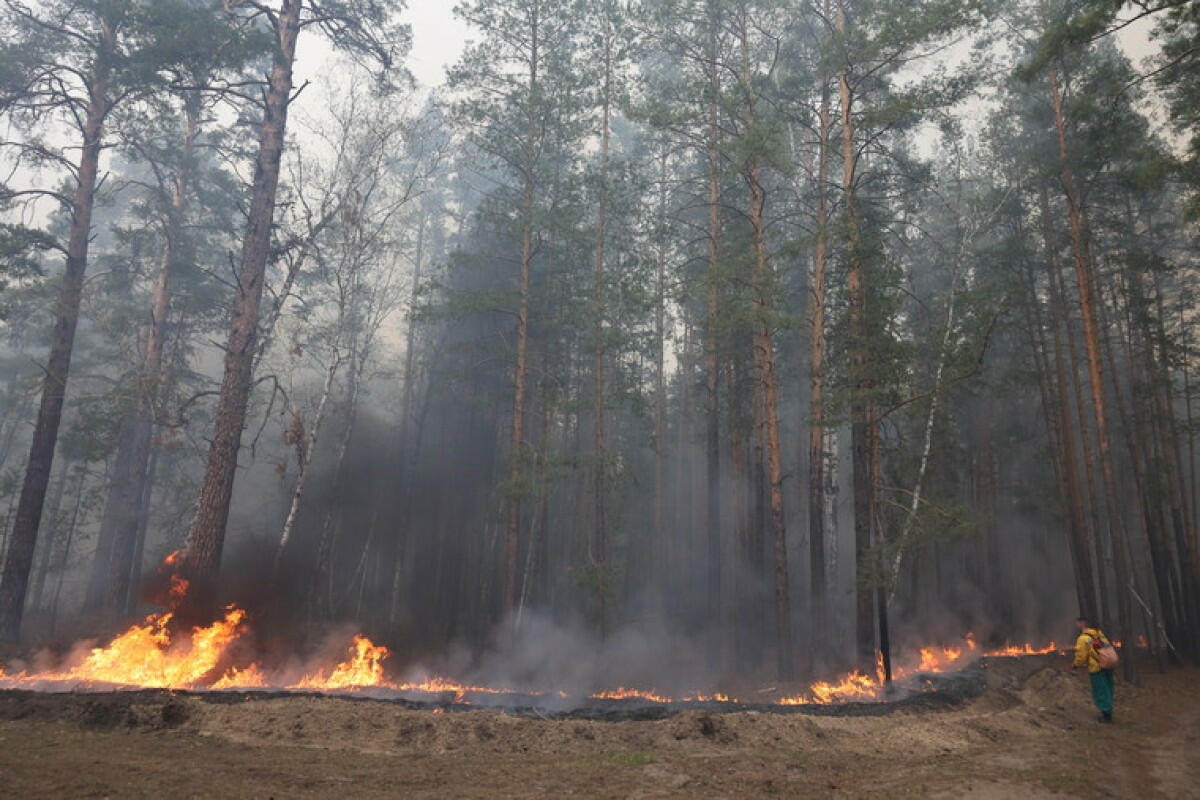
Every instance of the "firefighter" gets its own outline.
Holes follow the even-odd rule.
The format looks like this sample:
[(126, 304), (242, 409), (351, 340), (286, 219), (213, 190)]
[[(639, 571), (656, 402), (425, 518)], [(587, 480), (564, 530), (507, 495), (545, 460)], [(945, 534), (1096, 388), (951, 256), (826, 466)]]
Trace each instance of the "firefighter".
[(1071, 669), (1086, 667), (1089, 674), (1093, 701), (1100, 713), (1099, 722), (1110, 724), (1113, 720), (1114, 678), (1114, 669), (1102, 667), (1095, 648), (1104, 645), (1111, 647), (1111, 643), (1101, 630), (1093, 625), (1087, 617), (1080, 616), (1077, 620), (1078, 637), (1076, 641), (1074, 660)]

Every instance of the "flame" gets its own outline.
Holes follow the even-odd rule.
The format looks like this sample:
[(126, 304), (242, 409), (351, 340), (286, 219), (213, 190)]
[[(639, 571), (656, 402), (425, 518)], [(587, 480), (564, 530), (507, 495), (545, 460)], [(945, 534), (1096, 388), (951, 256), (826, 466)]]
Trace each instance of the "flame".
[(1047, 646), (1040, 648), (1035, 648), (1029, 643), (1019, 646), (1008, 645), (1003, 648), (987, 652), (983, 655), (987, 657), (1006, 657), (1036, 655), (1041, 655), (1059, 652), (1057, 644), (1052, 640)]
[(253, 664), (241, 669), (232, 667), (209, 687), (215, 690), (230, 689), (242, 689), (265, 688), (271, 686), (268, 678), (262, 671), (258, 664)]
[(673, 702), (671, 697), (661, 695), (652, 690), (646, 691), (623, 687), (619, 687), (613, 690), (605, 691), (590, 695), (590, 699), (609, 700), (615, 700), (638, 699), (650, 702), (665, 703)]
[(947, 666), (953, 664), (961, 659), (964, 652), (962, 648), (950, 647), (925, 647), (919, 649), (920, 657), (920, 662), (917, 669), (923, 672), (934, 672), (941, 671)]
[[(819, 681), (812, 684), (806, 693), (782, 698), (777, 702), (781, 705), (826, 704), (853, 702), (869, 702), (878, 700), (883, 696), (885, 681), (882, 653), (877, 651), (874, 677), (855, 670), (834, 681)], [(893, 664), (892, 681), (902, 681), (918, 673), (941, 673), (963, 668), (979, 649), (973, 633), (969, 632), (963, 636), (964, 646), (947, 645), (921, 647), (918, 651), (919, 660), (911, 669)], [(1041, 655), (1060, 652), (1054, 641), (1043, 647), (1035, 647), (1030, 643), (984, 652), (983, 657)]]
[[(388, 679), (383, 665), (392, 653), (361, 634), (354, 637), (344, 660), (327, 669), (320, 669), (290, 683), (266, 673), (260, 664), (221, 667), (229, 661), (229, 646), (246, 632), (246, 611), (229, 605), (223, 618), (180, 637), (171, 631), (172, 612), (156, 613), (111, 641), (106, 647), (95, 647), (81, 663), (61, 671), (7, 674), (0, 668), (0, 686), (21, 686), (42, 681), (52, 681), (179, 689), (246, 689), (275, 687), (297, 690), (350, 690), (368, 687), (380, 687), (403, 692), (439, 695), (453, 694), (453, 703), (468, 703), (469, 694), (547, 696), (548, 692), (467, 685), (444, 677), (429, 677), (419, 681), (396, 683)], [(877, 653), (875, 675), (852, 671), (835, 680), (813, 682), (806, 692), (777, 699), (778, 705), (824, 704), (877, 701), (884, 695), (883, 653)], [(964, 645), (932, 645), (918, 649), (916, 664), (893, 666), (893, 681), (902, 681), (917, 673), (938, 673), (960, 668), (980, 650), (971, 633), (964, 635)], [(695, 691), (675, 698), (657, 690), (620, 687), (588, 695), (591, 700), (637, 700), (657, 703), (690, 702), (740, 702), (737, 698), (721, 693), (706, 695)], [(1026, 643), (983, 652), (988, 658), (1039, 655), (1059, 652), (1053, 641), (1042, 648)], [(182, 592), (186, 590), (186, 581), (172, 582)], [(566, 699), (566, 692), (553, 693)]]
[(178, 603), (186, 596), (189, 586), (189, 582), (185, 579), (177, 575), (172, 575), (170, 578), (170, 586), (168, 592), (170, 607), (177, 607)]
[(792, 697), (781, 698), (779, 705), (826, 704), (876, 699), (882, 682), (856, 670), (844, 676), (837, 682), (817, 682), (811, 685), (808, 694)]
[(350, 650), (350, 658), (334, 667), (328, 674), (318, 673), (306, 676), (297, 683), (286, 688), (313, 689), (339, 689), (353, 687), (369, 687), (390, 685), (385, 680), (382, 662), (391, 654), (386, 647), (374, 645), (369, 639), (361, 635), (355, 635)]
[[(469, 703), (469, 695), (523, 694), (544, 697), (548, 692), (466, 685), (441, 676), (396, 684), (388, 678), (383, 665), (392, 653), (361, 634), (354, 636), (345, 659), (329, 668), (317, 670), (292, 683), (266, 672), (260, 664), (232, 665), (230, 646), (246, 632), (247, 612), (232, 605), (227, 607), (222, 618), (181, 635), (172, 625), (173, 611), (189, 590), (187, 579), (172, 573), (165, 611), (150, 616), (112, 640), (106, 647), (94, 647), (78, 664), (59, 671), (7, 674), (0, 665), (0, 688), (28, 686), (44, 681), (176, 689), (245, 689), (274, 687), (304, 690), (351, 690), (368, 687), (381, 687), (402, 692), (452, 696), (453, 703)], [(875, 701), (882, 697), (885, 684), (882, 653), (877, 653), (875, 676), (853, 671), (834, 681), (815, 681), (806, 692), (776, 700), (781, 706)], [(932, 645), (920, 648), (916, 659), (894, 667), (892, 679), (900, 682), (916, 673), (937, 673), (959, 668), (980, 650), (972, 633), (965, 634), (962, 645)], [(588, 695), (591, 700), (637, 700), (656, 703), (691, 702), (741, 702), (721, 692), (709, 695), (693, 692), (675, 698), (655, 690), (620, 687)], [(1041, 655), (1058, 651), (1056, 643), (1039, 648), (1027, 643), (982, 653), (989, 657)], [(179, 550), (166, 557), (160, 571), (178, 564), (184, 555)], [(557, 696), (567, 698), (566, 692), (558, 691)]]
[[(94, 647), (82, 662), (64, 671), (31, 674), (23, 672), (11, 676), (0, 670), (0, 678), (18, 683), (37, 680), (54, 681), (71, 681), (86, 684), (101, 683), (152, 688), (193, 688), (211, 685), (214, 672), (221, 663), (229, 645), (244, 632), (245, 612), (230, 605), (223, 618), (206, 627), (196, 627), (188, 635), (176, 638), (169, 629), (173, 614), (168, 612), (152, 615), (142, 624), (134, 626), (113, 640), (107, 647)], [(218, 675), (217, 680), (223, 680), (226, 676)]]

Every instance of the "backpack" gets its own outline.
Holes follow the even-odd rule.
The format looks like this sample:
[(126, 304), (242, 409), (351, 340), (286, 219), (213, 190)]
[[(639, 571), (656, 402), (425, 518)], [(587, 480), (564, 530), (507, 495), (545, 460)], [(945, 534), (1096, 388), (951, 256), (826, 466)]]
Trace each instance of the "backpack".
[(1101, 669), (1111, 670), (1117, 667), (1119, 663), (1119, 656), (1114, 646), (1108, 641), (1102, 638), (1098, 639), (1093, 636), (1092, 643), (1092, 650)]

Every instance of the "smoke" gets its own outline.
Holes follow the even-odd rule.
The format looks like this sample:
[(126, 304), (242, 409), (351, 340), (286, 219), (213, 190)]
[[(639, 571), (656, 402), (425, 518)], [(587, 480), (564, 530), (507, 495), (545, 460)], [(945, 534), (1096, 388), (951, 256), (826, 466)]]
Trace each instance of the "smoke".
[(564, 628), (542, 613), (526, 613), (518, 629), (503, 625), (494, 632), (492, 645), (468, 674), (472, 681), (487, 685), (556, 690), (575, 696), (583, 696), (619, 686), (653, 688), (675, 696), (698, 690), (711, 691), (720, 675), (707, 665), (704, 652), (691, 641), (653, 622), (625, 626), (603, 638), (580, 626)]

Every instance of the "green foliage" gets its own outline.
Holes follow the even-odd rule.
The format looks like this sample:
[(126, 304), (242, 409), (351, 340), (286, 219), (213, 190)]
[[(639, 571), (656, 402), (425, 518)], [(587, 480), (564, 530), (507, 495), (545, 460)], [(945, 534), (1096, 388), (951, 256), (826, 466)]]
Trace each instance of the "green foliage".
[[(1126, 4), (1125, 0), (1075, 0), (1068, 2), (1058, 0), (1043, 10), (1046, 16), (1044, 27), (1029, 58), (1017, 71), (1018, 77), (1027, 81), (1043, 71), (1050, 62), (1070, 51), (1083, 48), (1106, 33)], [(1162, 6), (1178, 5), (1180, 0), (1167, 0)]]
[(0, 293), (11, 283), (22, 281), (43, 275), (41, 254), (56, 248), (54, 240), (42, 231), (18, 224), (8, 223), (0, 223)]

